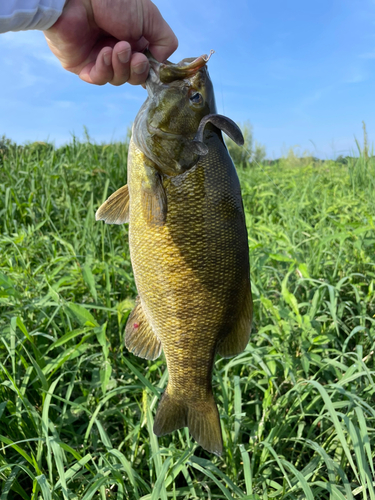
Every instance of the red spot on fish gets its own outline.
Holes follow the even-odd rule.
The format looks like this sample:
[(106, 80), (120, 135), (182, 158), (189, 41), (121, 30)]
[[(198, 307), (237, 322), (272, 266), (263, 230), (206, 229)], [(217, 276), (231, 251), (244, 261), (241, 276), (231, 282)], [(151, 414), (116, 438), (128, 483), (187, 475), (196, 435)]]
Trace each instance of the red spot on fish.
[(139, 324), (138, 323), (134, 323), (133, 326), (136, 330), (139, 326)]

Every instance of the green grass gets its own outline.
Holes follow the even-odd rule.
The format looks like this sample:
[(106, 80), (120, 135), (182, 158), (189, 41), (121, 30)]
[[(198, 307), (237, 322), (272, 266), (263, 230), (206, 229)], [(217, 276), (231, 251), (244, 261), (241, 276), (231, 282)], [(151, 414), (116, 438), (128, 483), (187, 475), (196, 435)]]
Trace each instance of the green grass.
[(248, 226), (255, 311), (254, 331), (246, 351), (232, 360), (217, 359), (213, 383), (221, 417), (225, 451), (221, 459), (208, 454), (194, 443), (185, 429), (159, 439), (152, 433), (154, 411), (167, 379), (164, 359), (151, 363), (133, 356), (124, 348), (123, 331), (136, 294), (129, 256), (126, 226), (109, 226), (95, 222), (94, 214), (103, 199), (126, 182), (127, 144), (100, 146), (75, 141), (59, 150), (41, 143), (22, 147), (4, 144), (0, 156), (0, 499), (140, 499), (284, 499), (375, 500), (375, 369), (375, 233), (375, 159), (362, 155), (343, 166), (333, 162), (297, 165), (286, 162), (239, 171)]

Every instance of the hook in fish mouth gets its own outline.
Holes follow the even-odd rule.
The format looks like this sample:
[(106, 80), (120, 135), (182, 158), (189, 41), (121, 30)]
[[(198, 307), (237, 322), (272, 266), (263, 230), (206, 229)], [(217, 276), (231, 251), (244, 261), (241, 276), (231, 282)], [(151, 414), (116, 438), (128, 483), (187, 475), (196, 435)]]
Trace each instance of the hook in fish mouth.
[(205, 54), (193, 60), (184, 60), (177, 64), (171, 64), (165, 63), (160, 66), (159, 72), (159, 76), (162, 83), (169, 83), (173, 81), (191, 77), (199, 70), (205, 66), (214, 52), (214, 50), (211, 50), (209, 55)]

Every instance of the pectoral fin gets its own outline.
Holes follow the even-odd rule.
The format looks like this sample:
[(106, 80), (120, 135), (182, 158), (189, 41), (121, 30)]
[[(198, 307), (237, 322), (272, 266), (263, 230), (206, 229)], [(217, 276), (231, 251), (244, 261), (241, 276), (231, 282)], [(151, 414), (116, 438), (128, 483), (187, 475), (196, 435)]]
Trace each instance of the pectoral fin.
[(222, 115), (216, 114), (210, 114), (203, 117), (199, 125), (197, 133), (193, 141), (203, 142), (203, 135), (204, 129), (207, 123), (211, 123), (218, 128), (227, 134), (236, 144), (240, 145), (244, 145), (244, 139), (241, 131), (235, 122), (229, 118)]
[(253, 308), (250, 284), (247, 291), (244, 295), (242, 308), (235, 324), (232, 330), (218, 346), (218, 353), (225, 358), (232, 357), (242, 352), (245, 348), (249, 340), (251, 328)]
[(148, 169), (147, 175), (142, 182), (142, 208), (147, 222), (152, 225), (162, 225), (165, 223), (167, 214), (167, 198), (160, 174), (154, 169)]
[(128, 350), (139, 357), (151, 360), (157, 359), (161, 353), (162, 347), (160, 341), (154, 332), (149, 322), (144, 313), (141, 302), (139, 297), (137, 296), (136, 305), (130, 314), (125, 329), (125, 344)]
[(95, 216), (96, 220), (104, 220), (106, 224), (121, 224), (129, 222), (129, 194), (128, 187), (129, 186), (125, 185), (112, 194), (98, 209)]

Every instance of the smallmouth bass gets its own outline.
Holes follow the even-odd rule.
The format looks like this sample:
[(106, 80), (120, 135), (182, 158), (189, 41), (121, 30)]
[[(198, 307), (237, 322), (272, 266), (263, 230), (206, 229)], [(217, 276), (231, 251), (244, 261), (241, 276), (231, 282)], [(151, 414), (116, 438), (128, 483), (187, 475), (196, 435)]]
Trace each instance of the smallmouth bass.
[(220, 455), (222, 451), (222, 438), (219, 415), (212, 391), (212, 371), (216, 353), (226, 357), (235, 356), (244, 350), (249, 340), (252, 317), (252, 302), (249, 269), (248, 239), (239, 182), (235, 168), (222, 138), (222, 131), (239, 144), (243, 144), (242, 133), (233, 121), (217, 113), (213, 88), (206, 66), (209, 56), (185, 59), (177, 64), (167, 62), (160, 64), (148, 53), (151, 68), (146, 84), (148, 95), (134, 122), (128, 157), (128, 184), (112, 194), (96, 213), (96, 219), (111, 224), (129, 223), (129, 243), (132, 266), (139, 295), (125, 327), (125, 345), (136, 355), (153, 361), (164, 351), (169, 373), (169, 380), (155, 416), (154, 431), (159, 437), (187, 425), (195, 440), (207, 451)]

